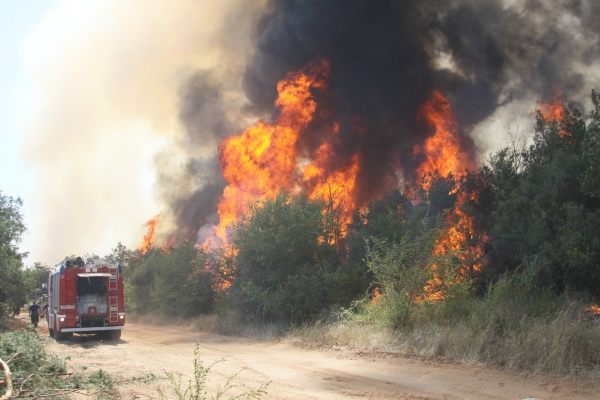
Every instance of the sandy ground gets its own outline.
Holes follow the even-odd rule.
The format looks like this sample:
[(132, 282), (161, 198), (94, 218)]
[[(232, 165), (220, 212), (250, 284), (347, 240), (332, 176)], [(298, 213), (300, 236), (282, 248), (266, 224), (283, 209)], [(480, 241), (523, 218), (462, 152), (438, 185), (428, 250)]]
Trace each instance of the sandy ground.
[[(210, 372), (207, 388), (212, 392), (217, 384), (223, 385), (228, 376), (240, 372), (234, 382), (239, 386), (230, 391), (231, 395), (258, 388), (262, 383), (269, 383), (265, 399), (421, 399), (599, 399), (598, 389), (579, 382), (563, 379), (528, 378), (520, 374), (488, 368), (381, 353), (345, 348), (293, 344), (287, 341), (273, 342), (195, 332), (180, 328), (147, 326), (128, 323), (120, 341), (102, 341), (94, 336), (77, 336), (71, 341), (58, 343), (51, 340), (46, 350), (70, 357), (69, 366), (74, 369), (86, 367), (88, 372), (102, 369), (124, 379), (148, 373), (154, 374), (161, 378), (149, 383), (137, 383), (120, 386), (118, 390), (123, 399), (158, 399), (157, 386), (169, 388), (164, 372), (182, 373), (185, 386), (193, 373), (193, 356), (195, 345), (199, 342), (201, 359), (205, 366), (224, 357)], [(45, 322), (41, 322), (39, 329), (47, 334)]]

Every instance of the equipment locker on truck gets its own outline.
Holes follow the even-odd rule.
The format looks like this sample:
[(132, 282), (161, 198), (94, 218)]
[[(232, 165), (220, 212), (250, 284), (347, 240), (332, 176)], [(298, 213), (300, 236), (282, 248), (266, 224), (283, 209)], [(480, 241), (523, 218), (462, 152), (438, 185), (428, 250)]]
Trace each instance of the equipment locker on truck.
[(101, 333), (107, 339), (119, 339), (125, 323), (122, 271), (120, 264), (97, 259), (89, 259), (85, 261), (80, 257), (69, 257), (59, 263), (55, 264), (55, 268), (49, 273), (48, 294), (48, 314), (47, 318), (49, 334), (57, 340), (66, 340), (72, 338), (73, 333)]

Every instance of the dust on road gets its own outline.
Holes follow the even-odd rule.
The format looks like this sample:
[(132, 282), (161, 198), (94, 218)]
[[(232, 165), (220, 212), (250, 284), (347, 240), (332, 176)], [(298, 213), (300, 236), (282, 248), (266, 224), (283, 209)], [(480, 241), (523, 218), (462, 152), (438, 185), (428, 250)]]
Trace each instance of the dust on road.
[[(101, 369), (124, 378), (150, 373), (163, 378), (167, 372), (182, 373), (184, 385), (192, 378), (194, 347), (199, 342), (201, 358), (205, 366), (222, 358), (226, 360), (216, 365), (210, 374), (208, 388), (213, 389), (216, 384), (224, 384), (227, 377), (240, 371), (235, 381), (239, 386), (231, 394), (259, 388), (261, 384), (270, 382), (265, 399), (429, 399), (518, 399), (533, 398), (542, 400), (577, 399), (598, 399), (596, 389), (574, 381), (562, 379), (527, 378), (520, 374), (493, 369), (403, 356), (344, 348), (303, 345), (295, 344), (288, 341), (265, 341), (190, 331), (182, 328), (148, 326), (128, 323), (119, 341), (102, 341), (94, 336), (77, 336), (69, 342), (50, 342), (46, 350), (64, 356), (70, 356), (69, 367), (77, 369), (85, 366), (89, 372)], [(157, 386), (168, 387), (169, 383), (164, 378), (150, 383), (139, 383), (118, 387), (123, 399), (158, 399)]]

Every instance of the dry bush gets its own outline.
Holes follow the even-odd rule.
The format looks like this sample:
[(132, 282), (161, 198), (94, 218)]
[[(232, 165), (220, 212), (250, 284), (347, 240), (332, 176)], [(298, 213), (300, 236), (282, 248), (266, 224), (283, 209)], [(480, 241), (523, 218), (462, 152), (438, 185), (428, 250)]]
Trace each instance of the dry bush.
[(280, 338), (286, 334), (289, 330), (289, 325), (281, 323), (270, 323), (244, 320), (240, 315), (234, 312), (229, 312), (223, 315), (218, 315), (214, 314), (208, 315), (202, 315), (193, 319), (191, 325), (193, 331), (201, 331), (233, 336), (250, 337), (258, 338), (267, 340), (271, 339)]
[(133, 323), (138, 323), (143, 325), (160, 326), (168, 326), (185, 327), (190, 326), (190, 318), (176, 317), (160, 314), (143, 314), (143, 315), (132, 313), (127, 313), (127, 321)]
[(483, 326), (477, 315), (455, 323), (432, 320), (413, 325), (409, 328), (393, 329), (360, 322), (340, 322), (329, 324), (318, 324), (295, 329), (289, 336), (292, 340), (322, 343), (328, 345), (341, 345), (433, 357), (440, 357), (467, 363), (502, 366), (509, 369), (539, 375), (552, 374), (600, 381), (600, 321), (584, 311), (584, 307), (579, 302), (572, 302), (551, 316), (537, 317), (522, 316), (514, 320), (499, 322), (497, 316), (491, 314)]
[(234, 312), (227, 312), (222, 315), (212, 314), (202, 315), (192, 318), (171, 317), (160, 314), (137, 315), (133, 314), (128, 314), (128, 321), (145, 325), (162, 326), (170, 326), (183, 327), (192, 331), (199, 331), (234, 336), (260, 338), (266, 340), (280, 338), (290, 331), (289, 325), (281, 323), (271, 323), (251, 321), (241, 318), (240, 315)]

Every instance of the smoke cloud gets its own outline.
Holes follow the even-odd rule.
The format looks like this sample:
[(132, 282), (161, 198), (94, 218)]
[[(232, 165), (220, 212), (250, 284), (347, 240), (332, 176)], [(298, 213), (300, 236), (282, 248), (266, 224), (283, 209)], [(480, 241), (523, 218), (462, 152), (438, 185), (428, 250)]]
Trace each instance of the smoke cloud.
[[(600, 87), (600, 4), (594, 0), (457, 0), (407, 1), (367, 0), (326, 0), (218, 1), (144, 2), (139, 0), (90, 6), (67, 1), (33, 33), (25, 55), (39, 90), (24, 152), (35, 167), (39, 184), (35, 191), (40, 223), (30, 227), (37, 237), (53, 237), (51, 242), (36, 241), (35, 254), (56, 258), (81, 249), (105, 249), (119, 240), (134, 246), (143, 234), (145, 220), (161, 211), (157, 240), (205, 237), (217, 221), (216, 208), (225, 185), (217, 160), (217, 143), (260, 119), (276, 119), (277, 82), (287, 75), (323, 58), (331, 63), (327, 95), (314, 93), (318, 109), (314, 120), (299, 144), (309, 154), (321, 145), (327, 120), (338, 121), (340, 142), (334, 162), (344, 163), (350, 154), (361, 155), (357, 184), (362, 204), (385, 193), (399, 170), (410, 183), (421, 160), (412, 153), (433, 132), (417, 115), (418, 109), (437, 90), (450, 101), (461, 129), (461, 145), (471, 156), (498, 149), (506, 140), (506, 123), (525, 123), (536, 100), (550, 101), (557, 92), (570, 104), (585, 105), (591, 89)], [(66, 36), (57, 36), (58, 26), (70, 27)]]
[(408, 1), (398, 2), (359, 0), (351, 1), (299, 1), (272, 1), (273, 12), (263, 20), (261, 36), (257, 44), (257, 52), (245, 75), (245, 86), (248, 97), (256, 108), (271, 109), (276, 95), (275, 85), (287, 72), (296, 70), (321, 56), (331, 62), (331, 89), (336, 101), (334, 108), (336, 120), (347, 121), (358, 118), (369, 133), (362, 141), (352, 132), (350, 123), (345, 123), (344, 148), (349, 152), (358, 150), (364, 160), (360, 179), (366, 193), (374, 193), (391, 171), (395, 159), (399, 161), (405, 174), (411, 174), (415, 166), (411, 151), (430, 133), (416, 124), (417, 109), (434, 90), (443, 92), (450, 100), (463, 133), (465, 147), (474, 145), (468, 135), (474, 127), (492, 115), (504, 104), (540, 97), (548, 101), (557, 90), (564, 93), (566, 100), (587, 97), (598, 74), (585, 74), (586, 67), (597, 66), (600, 54), (598, 28), (593, 22), (600, 9), (595, 1), (528, 1), (524, 2), (474, 1)]
[[(258, 116), (269, 115), (274, 119), (278, 111), (273, 105), (277, 95), (276, 84), (286, 75), (322, 58), (330, 61), (329, 97), (319, 97), (319, 93), (314, 93), (319, 109), (311, 126), (301, 137), (299, 146), (311, 153), (326, 139), (321, 127), (327, 125), (324, 120), (339, 122), (341, 143), (332, 162), (343, 164), (353, 154), (360, 154), (360, 169), (357, 179), (359, 203), (366, 204), (369, 200), (386, 193), (399, 168), (408, 182), (415, 180), (415, 171), (421, 161), (413, 152), (432, 132), (417, 116), (419, 108), (435, 90), (442, 92), (450, 101), (461, 129), (461, 146), (471, 157), (503, 146), (507, 139), (507, 128), (530, 130), (522, 121), (531, 121), (528, 114), (538, 100), (549, 101), (559, 92), (567, 104), (581, 106), (589, 96), (589, 91), (600, 83), (597, 70), (600, 65), (600, 31), (597, 22), (600, 15), (600, 5), (592, 0), (519, 1), (473, 0), (442, 1), (328, 0), (312, 1), (272, 0), (268, 11), (256, 24), (255, 52), (244, 73), (243, 88), (249, 103), (243, 110)], [(215, 207), (208, 207), (208, 198), (213, 205), (223, 184), (221, 180), (208, 195), (196, 191), (190, 198), (178, 200), (178, 209), (191, 209), (195, 203), (203, 213), (185, 221), (201, 226), (207, 215), (213, 215)], [(229, 111), (215, 114), (212, 138), (238, 132), (229, 131), (224, 120)], [(189, 120), (190, 99), (183, 98), (184, 120)], [(361, 127), (366, 134), (357, 134), (356, 124)], [(207, 111), (201, 110), (193, 115), (205, 115)]]
[[(22, 155), (35, 171), (35, 185), (26, 198), (30, 233), (22, 246), (31, 252), (30, 260), (52, 264), (66, 255), (88, 253), (105, 254), (120, 241), (134, 249), (140, 245), (147, 220), (160, 212), (164, 203), (171, 209), (160, 222), (166, 228), (175, 225), (172, 214), (181, 219), (199, 219), (192, 208), (181, 205), (182, 200), (208, 207), (212, 204), (193, 195), (206, 183), (201, 177), (211, 175), (207, 186), (219, 184), (218, 171), (210, 160), (220, 137), (237, 126), (229, 123), (218, 109), (193, 105), (217, 100), (222, 108), (244, 100), (234, 83), (223, 83), (224, 77), (239, 85), (244, 66), (252, 49), (248, 42), (254, 14), (259, 13), (264, 2), (231, 0), (217, 2), (190, 0), (171, 2), (133, 0), (115, 1), (61, 1), (31, 33), (23, 47), (23, 63), (32, 82), (23, 110), (24, 137)], [(227, 33), (223, 28), (232, 26), (237, 17), (236, 29)], [(199, 71), (214, 71), (203, 76)]]

